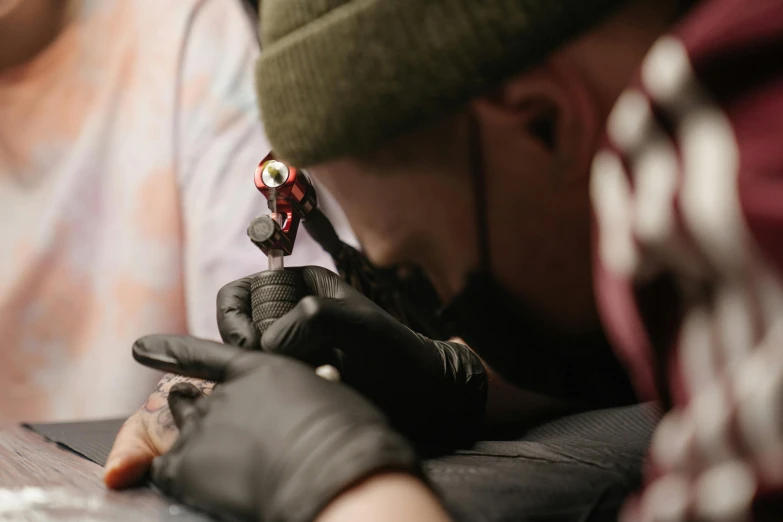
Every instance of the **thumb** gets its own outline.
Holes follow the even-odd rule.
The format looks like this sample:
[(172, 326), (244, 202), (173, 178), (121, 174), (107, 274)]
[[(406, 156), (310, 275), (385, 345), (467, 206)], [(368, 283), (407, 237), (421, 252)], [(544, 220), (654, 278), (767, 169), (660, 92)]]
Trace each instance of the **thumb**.
[(107, 487), (111, 489), (120, 489), (137, 486), (142, 482), (148, 471), (154, 458), (159, 454), (151, 444), (145, 428), (138, 414), (134, 414), (122, 427), (118, 433), (106, 462), (105, 468), (104, 481)]
[(357, 293), (352, 287), (337, 274), (325, 268), (316, 266), (308, 266), (300, 269), (303, 280), (308, 294), (324, 298), (342, 299)]
[(248, 352), (243, 349), (189, 336), (159, 335), (150, 335), (137, 340), (132, 349), (134, 359), (141, 364), (154, 369), (186, 376), (219, 382), (223, 381), (226, 367), (236, 358)]
[(196, 403), (200, 399), (205, 396), (197, 387), (190, 383), (184, 382), (175, 384), (170, 390), (167, 401), (177, 428), (181, 430), (183, 426), (197, 411)]
[(272, 324), (263, 335), (261, 343), (263, 351), (292, 357), (310, 362), (325, 350), (344, 345), (342, 337), (356, 335), (358, 329), (354, 327), (355, 321), (350, 309), (344, 306), (342, 301), (309, 296), (301, 300), (292, 310)]

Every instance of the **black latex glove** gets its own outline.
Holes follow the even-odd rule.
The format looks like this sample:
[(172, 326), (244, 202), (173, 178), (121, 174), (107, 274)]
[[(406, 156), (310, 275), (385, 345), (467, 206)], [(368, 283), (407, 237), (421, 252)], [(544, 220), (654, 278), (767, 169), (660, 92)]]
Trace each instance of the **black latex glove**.
[(299, 268), (309, 294), (293, 310), (275, 322), (262, 337), (252, 323), (250, 291), (251, 276), (226, 285), (218, 294), (218, 322), (221, 335), (226, 343), (249, 349), (261, 348), (266, 352), (291, 356), (315, 365), (334, 361), (334, 349), (340, 352), (340, 370), (343, 380), (377, 404), (389, 417), (393, 424), (419, 446), (420, 450), (431, 452), (445, 450), (474, 439), (481, 427), (486, 399), (487, 378), (483, 364), (471, 350), (459, 343), (433, 341), (408, 329), (329, 270), (318, 267)]
[(134, 359), (154, 369), (216, 381), (217, 385), (210, 397), (201, 397), (191, 384), (178, 384), (170, 391), (169, 404), (181, 432), (170, 452), (152, 462), (152, 480), (163, 491), (185, 503), (224, 518), (281, 522), (310, 522), (337, 494), (362, 479), (382, 470), (402, 470), (419, 476), (417, 460), (408, 442), (391, 429), (383, 415), (365, 399), (345, 385), (327, 381), (314, 374), (313, 369), (293, 359), (240, 349), (190, 337), (150, 336), (138, 340), (133, 348)]

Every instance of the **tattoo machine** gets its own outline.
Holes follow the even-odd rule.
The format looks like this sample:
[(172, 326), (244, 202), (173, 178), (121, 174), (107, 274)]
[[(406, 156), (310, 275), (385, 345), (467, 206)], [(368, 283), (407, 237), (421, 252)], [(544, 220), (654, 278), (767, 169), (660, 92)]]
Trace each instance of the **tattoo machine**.
[[(258, 165), (254, 177), (256, 187), (267, 200), (270, 214), (259, 217), (252, 221), (247, 232), (251, 240), (268, 257), (268, 270), (260, 273), (251, 283), (252, 321), (262, 335), (271, 324), (294, 308), (307, 293), (303, 280), (298, 272), (284, 270), (284, 258), (292, 253), (300, 222), (311, 216), (315, 217), (321, 212), (317, 210), (317, 199), (314, 187), (305, 172), (278, 161), (271, 152)], [(332, 365), (322, 365), (315, 370), (318, 375), (329, 380), (336, 381), (340, 379), (339, 371)]]

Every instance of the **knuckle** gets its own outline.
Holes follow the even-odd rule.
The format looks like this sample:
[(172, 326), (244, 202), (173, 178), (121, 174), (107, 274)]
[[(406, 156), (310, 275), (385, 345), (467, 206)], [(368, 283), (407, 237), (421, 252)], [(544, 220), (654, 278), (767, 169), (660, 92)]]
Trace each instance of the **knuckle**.
[(230, 302), (230, 300), (242, 295), (247, 294), (248, 298), (252, 280), (259, 274), (254, 274), (249, 276), (230, 282), (221, 287), (217, 295), (217, 301), (219, 306), (223, 303)]
[(218, 309), (223, 311), (230, 306), (231, 300), (235, 294), (235, 291), (237, 282), (233, 282), (223, 286), (218, 292), (216, 300)]
[(304, 319), (308, 321), (315, 321), (319, 319), (323, 312), (323, 306), (321, 300), (314, 296), (307, 296), (302, 299), (299, 304)]

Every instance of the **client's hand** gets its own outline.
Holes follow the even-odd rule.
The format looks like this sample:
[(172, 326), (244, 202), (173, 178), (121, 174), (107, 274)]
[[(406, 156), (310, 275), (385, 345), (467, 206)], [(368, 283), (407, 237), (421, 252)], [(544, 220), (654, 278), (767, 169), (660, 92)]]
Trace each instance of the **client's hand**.
[(136, 486), (146, 475), (154, 458), (168, 451), (176, 441), (179, 431), (172, 416), (168, 403), (170, 389), (178, 383), (190, 383), (203, 394), (211, 392), (214, 383), (172, 374), (167, 374), (158, 384), (144, 405), (126, 421), (117, 436), (107, 461), (104, 479), (107, 486), (114, 489)]
[(190, 384), (178, 384), (171, 389), (168, 400), (180, 434), (172, 449), (152, 463), (152, 480), (163, 491), (183, 502), (225, 518), (298, 522), (311, 521), (336, 497), (351, 486), (377, 473), (396, 470), (418, 476), (420, 472), (414, 453), (405, 439), (390, 428), (383, 415), (361, 396), (343, 384), (327, 381), (315, 375), (313, 369), (292, 359), (240, 349), (190, 337), (152, 336), (140, 339), (133, 347), (134, 358), (149, 367), (217, 381), (219, 385), (208, 398)]
[(484, 366), (478, 357), (463, 344), (430, 340), (408, 329), (329, 270), (318, 267), (307, 267), (299, 269), (309, 294), (289, 313), (276, 321), (265, 333), (262, 339), (252, 322), (250, 287), (252, 276), (227, 285), (218, 294), (218, 322), (222, 338), (226, 343), (252, 350), (261, 347), (265, 352), (291, 356), (314, 365), (333, 362), (335, 349), (339, 352), (342, 380), (369, 398), (388, 415), (393, 425), (426, 450), (473, 440), (482, 424), (486, 400), (487, 378)]

